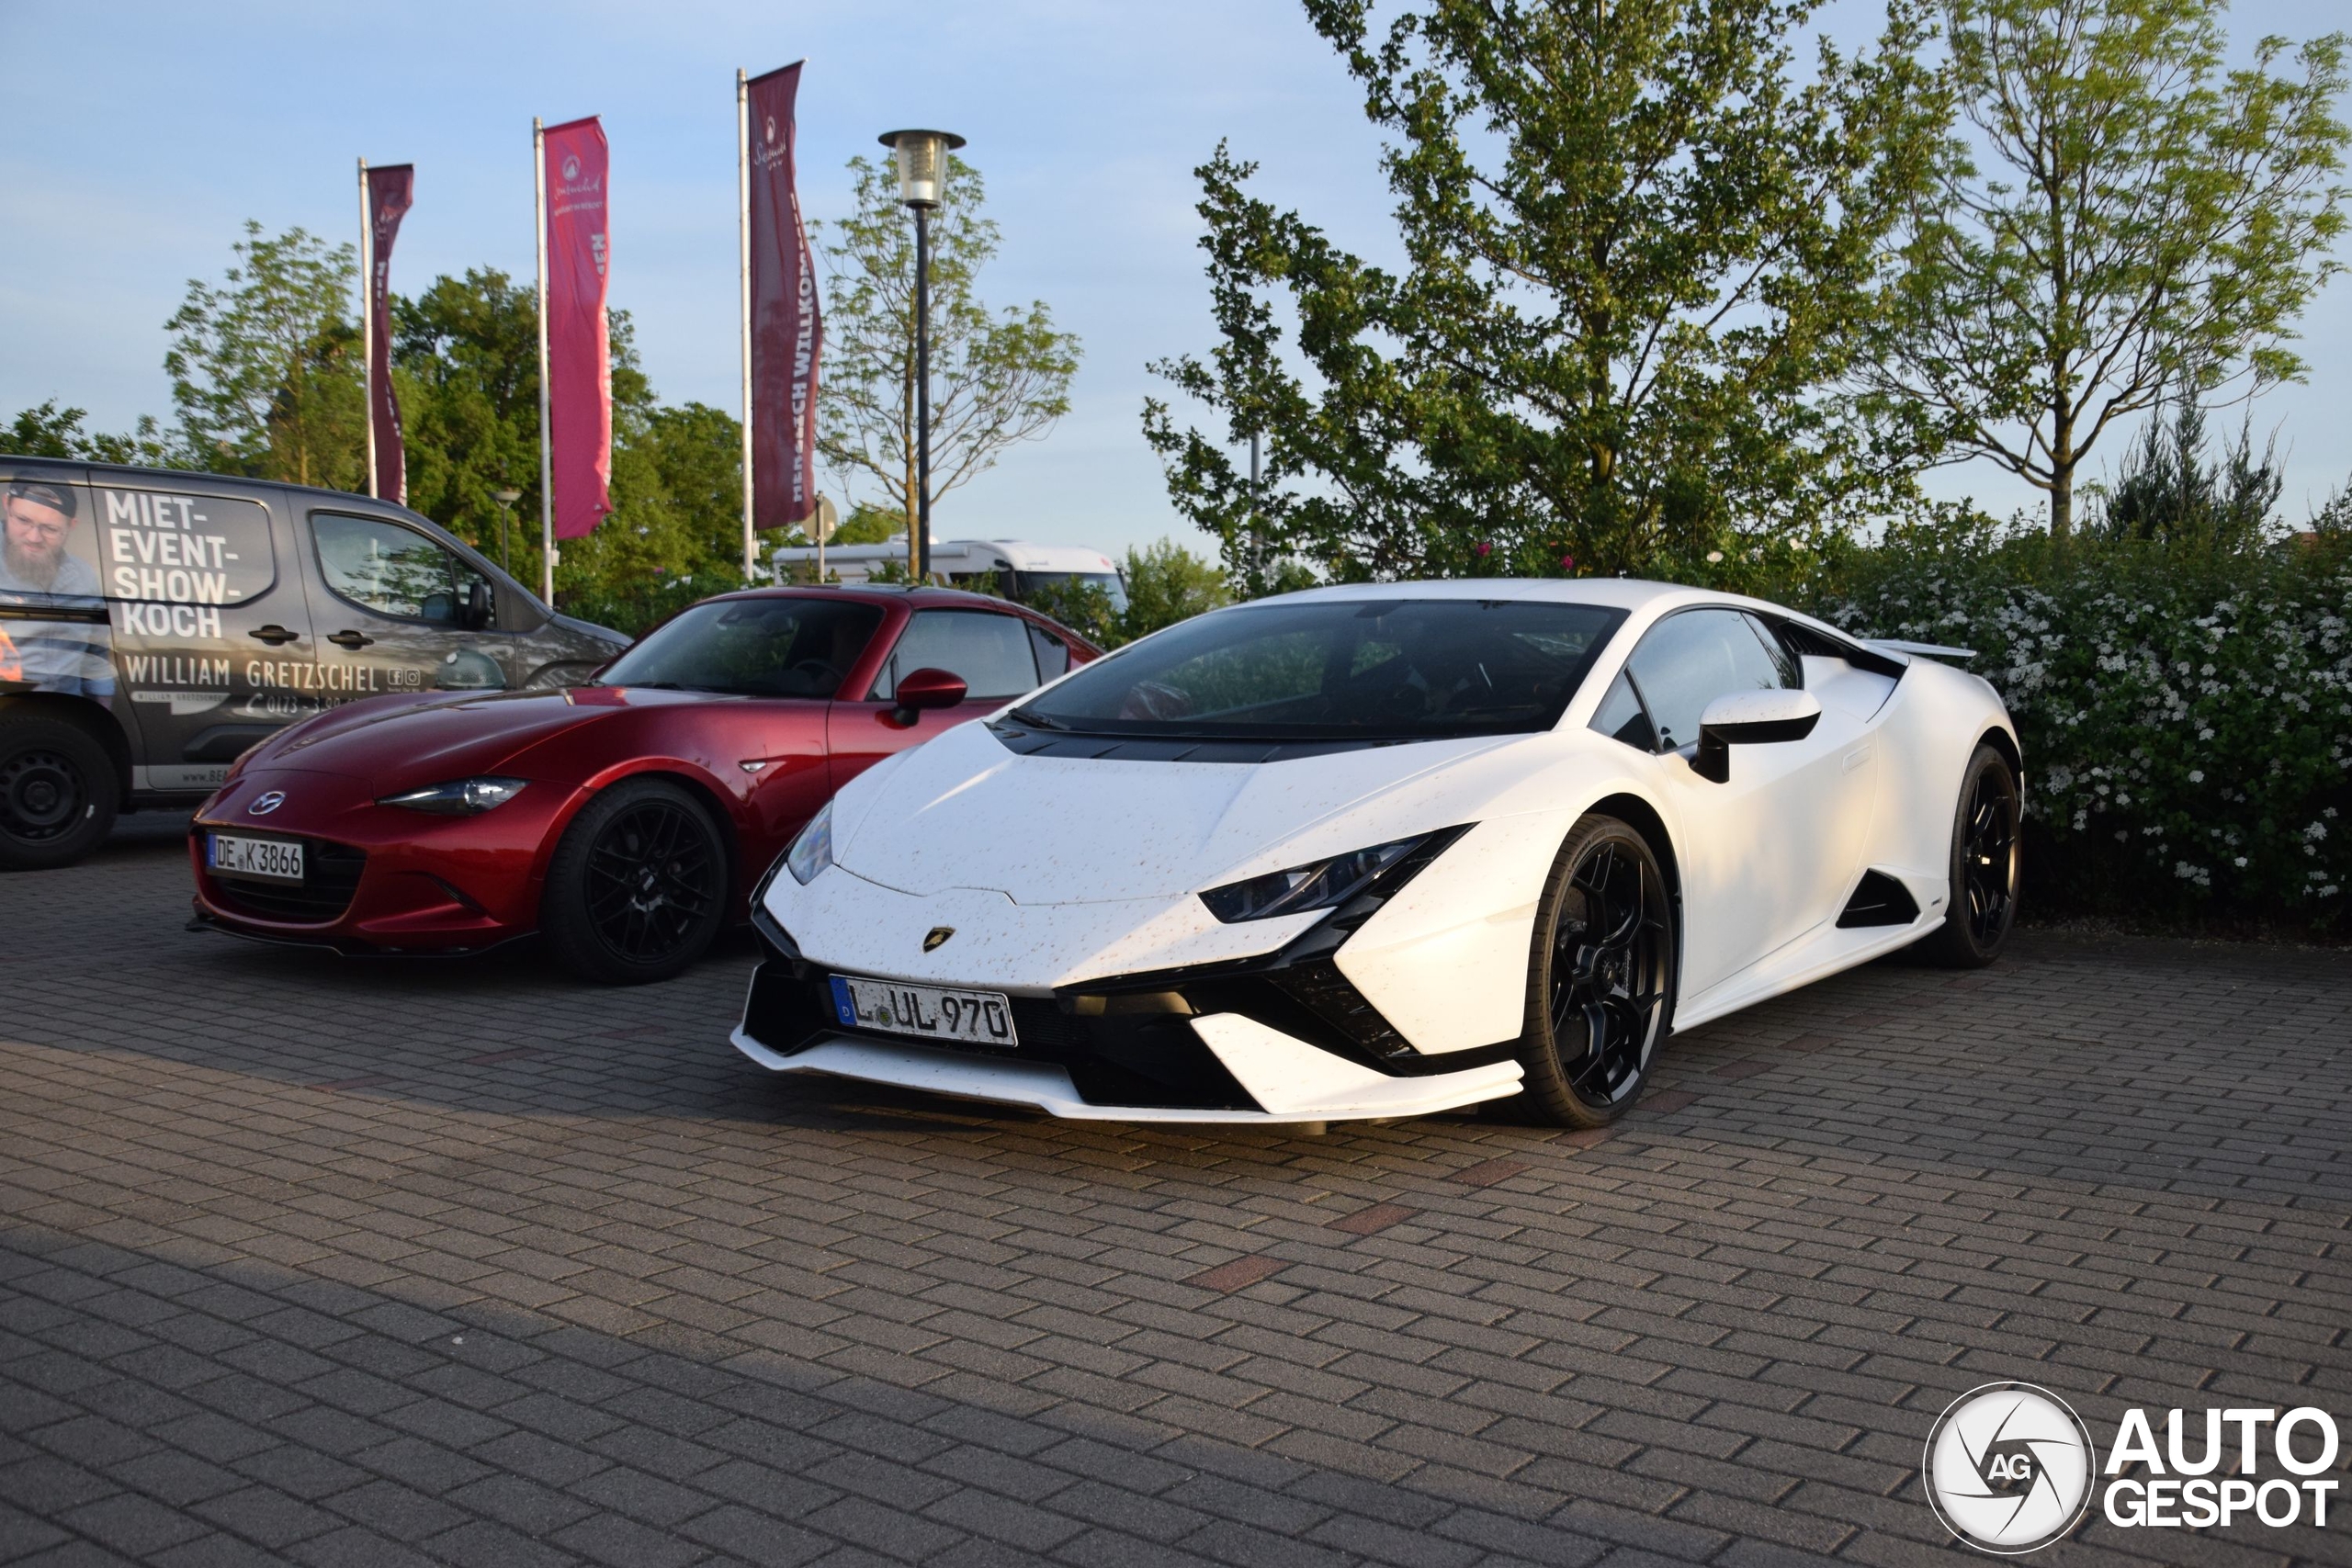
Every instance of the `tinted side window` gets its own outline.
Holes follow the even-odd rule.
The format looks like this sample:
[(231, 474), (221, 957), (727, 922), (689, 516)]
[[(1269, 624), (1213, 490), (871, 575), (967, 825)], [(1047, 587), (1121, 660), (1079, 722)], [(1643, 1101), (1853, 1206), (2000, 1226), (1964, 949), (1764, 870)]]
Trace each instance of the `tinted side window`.
[(1070, 663), (1069, 648), (1061, 637), (1033, 623), (1027, 626), (1036, 661), (1040, 681), (1051, 681), (1067, 672)]
[(1768, 654), (1781, 673), (1781, 685), (1793, 690), (1803, 686), (1802, 664), (1777, 633), (1764, 621), (1752, 614), (1744, 614), (1750, 626), (1763, 643)]
[(1027, 633), (1027, 623), (1013, 616), (980, 611), (932, 611), (918, 612), (901, 636), (876, 682), (873, 695), (877, 701), (893, 699), (899, 677), (923, 667), (942, 669), (965, 679), (971, 698), (1006, 698), (1031, 691), (1039, 683), (1036, 662)]
[(94, 485), (92, 516), (107, 598), (207, 605), (233, 605), (259, 597), (274, 586), (276, 574), (267, 509), (254, 502), (226, 497)]
[(1647, 713), (1626, 674), (1621, 671), (1604, 696), (1589, 728), (1645, 752), (1657, 750), (1657, 737)]
[(1743, 614), (1729, 609), (1700, 609), (1671, 615), (1646, 635), (1627, 666), (1657, 728), (1661, 749), (1675, 749), (1696, 742), (1702, 710), (1714, 698), (1738, 691), (1781, 688), (1783, 673)]
[(318, 513), (311, 522), (322, 577), (334, 593), (363, 608), (390, 616), (455, 626), (467, 626), (467, 609), (474, 586), (480, 583), (494, 615), (495, 598), (486, 579), (441, 544), (409, 527), (381, 520)]

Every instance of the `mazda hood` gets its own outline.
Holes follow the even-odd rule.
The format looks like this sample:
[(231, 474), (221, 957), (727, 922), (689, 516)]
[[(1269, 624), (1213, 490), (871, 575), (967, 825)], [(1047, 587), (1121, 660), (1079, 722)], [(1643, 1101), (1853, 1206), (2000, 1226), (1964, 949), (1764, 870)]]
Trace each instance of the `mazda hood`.
[(834, 861), (853, 875), (906, 893), (927, 896), (952, 889), (986, 889), (1034, 905), (1177, 897), (1228, 880), (1474, 818), (1459, 810), (1460, 788), (1415, 788), (1435, 772), (1510, 746), (1524, 737), (1488, 738), (1380, 746), (1268, 763), (1242, 764), (1119, 761), (1015, 755), (978, 723), (968, 723), (877, 767), (843, 789), (834, 806)]
[(366, 778), (435, 781), (488, 770), (559, 734), (614, 716), (630, 707), (660, 705), (688, 694), (606, 688), (380, 697), (347, 705), (295, 726), (252, 757), (250, 767), (284, 767)]

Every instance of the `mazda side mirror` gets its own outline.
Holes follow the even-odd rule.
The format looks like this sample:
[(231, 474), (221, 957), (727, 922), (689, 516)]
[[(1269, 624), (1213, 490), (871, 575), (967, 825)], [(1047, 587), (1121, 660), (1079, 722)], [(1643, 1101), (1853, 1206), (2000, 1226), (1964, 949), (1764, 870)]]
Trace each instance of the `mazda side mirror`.
[(1715, 783), (1726, 783), (1730, 775), (1730, 748), (1735, 745), (1784, 742), (1805, 739), (1817, 725), (1823, 710), (1812, 693), (1791, 689), (1743, 691), (1719, 697), (1708, 704), (1702, 714), (1692, 771)]
[(897, 682), (893, 716), (901, 725), (912, 725), (921, 711), (953, 708), (967, 700), (967, 682), (947, 671), (927, 667), (910, 671)]

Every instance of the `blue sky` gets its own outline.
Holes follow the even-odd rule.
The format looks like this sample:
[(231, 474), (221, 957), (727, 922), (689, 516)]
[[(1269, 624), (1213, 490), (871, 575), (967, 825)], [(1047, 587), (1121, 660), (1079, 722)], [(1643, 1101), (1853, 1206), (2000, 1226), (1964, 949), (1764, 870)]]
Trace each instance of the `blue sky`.
[[(1000, 303), (1042, 297), (1085, 344), (1072, 414), (1050, 435), (936, 505), (937, 532), (1122, 546), (1171, 535), (1193, 544), (1138, 433), (1149, 359), (1210, 344), (1192, 173), (1222, 138), (1263, 164), (1262, 189), (1362, 250), (1383, 251), (1387, 201), (1374, 165), (1378, 144), (1340, 66), (1286, 0), (1189, 0), (1176, 6), (1102, 0), (1003, 0), (967, 6), (597, 4), (562, 6), (73, 5), (0, 0), (0, 58), (9, 62), (0, 178), (13, 221), (0, 250), (0, 418), (51, 395), (86, 407), (107, 430), (168, 408), (163, 327), (193, 276), (217, 276), (244, 219), (347, 239), (356, 229), (354, 158), (418, 164), (418, 197), (394, 260), (395, 288), (484, 264), (526, 278), (533, 268), (529, 120), (602, 114), (613, 146), (614, 302), (634, 313), (644, 362), (662, 397), (738, 404), (733, 73), (808, 57), (800, 106), (803, 202), (820, 220), (844, 205), (843, 162), (899, 124), (937, 125), (967, 135), (1006, 241), (982, 292)], [(2312, 378), (2255, 405), (2256, 435), (2277, 431), (2291, 516), (2325, 497), (2352, 468), (2352, 277), (2326, 292), (2303, 323)], [(2233, 13), (2233, 38), (2311, 35), (2346, 20), (2338, 0), (2249, 0)], [(1939, 474), (1935, 489), (2005, 510), (2030, 500), (2018, 483), (1980, 464)], [(1840, 0), (1830, 25), (1859, 34), (1873, 8)]]

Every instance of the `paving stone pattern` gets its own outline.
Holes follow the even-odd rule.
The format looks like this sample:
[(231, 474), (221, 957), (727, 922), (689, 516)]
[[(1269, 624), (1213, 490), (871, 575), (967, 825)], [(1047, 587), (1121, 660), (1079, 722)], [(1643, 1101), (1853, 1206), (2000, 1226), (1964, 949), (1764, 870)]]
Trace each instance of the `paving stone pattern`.
[[(1983, 1562), (1936, 1526), (1917, 1473), (1929, 1424), (1961, 1391), (2007, 1377), (2046, 1383), (2107, 1431), (2127, 1405), (2315, 1404), (2352, 1416), (2352, 964), (2341, 954), (2025, 936), (2010, 961), (1978, 976), (1883, 963), (1676, 1040), (1646, 1104), (1609, 1134), (1572, 1135), (1474, 1114), (1299, 1134), (1079, 1124), (756, 1071), (724, 1044), (752, 960), (741, 942), (679, 983), (625, 992), (571, 987), (528, 950), (473, 962), (342, 961), (189, 933), (175, 823), (136, 818), (96, 862), (0, 885), (0, 1561), (64, 1563), (811, 1563), (1320, 1564)], [(2322, 1530), (2121, 1531), (2096, 1520), (2035, 1563), (2352, 1562), (2352, 1520)]]

